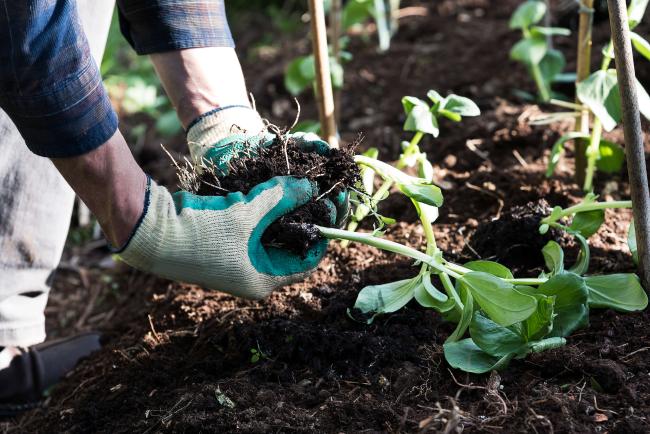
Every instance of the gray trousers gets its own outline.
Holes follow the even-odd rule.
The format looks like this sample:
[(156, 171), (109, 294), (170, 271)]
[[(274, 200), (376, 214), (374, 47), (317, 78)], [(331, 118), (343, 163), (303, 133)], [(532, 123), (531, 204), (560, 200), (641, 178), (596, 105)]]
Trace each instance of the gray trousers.
[[(75, 194), (57, 171), (50, 160), (31, 153), (14, 125), (5, 113), (0, 109), (0, 346), (30, 346), (46, 339), (44, 313), (53, 274), (60, 260), (69, 227)], [(99, 63), (103, 55), (114, 6), (114, 0), (77, 0), (79, 14), (94, 58)]]

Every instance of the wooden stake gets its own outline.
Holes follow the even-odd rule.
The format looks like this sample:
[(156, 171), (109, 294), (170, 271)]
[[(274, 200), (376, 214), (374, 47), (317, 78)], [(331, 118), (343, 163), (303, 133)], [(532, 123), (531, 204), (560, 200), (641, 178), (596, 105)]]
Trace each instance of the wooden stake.
[(311, 21), (312, 44), (315, 58), (316, 78), (316, 96), (318, 101), (321, 130), (323, 138), (333, 147), (338, 147), (338, 139), (336, 127), (333, 96), (327, 39), (327, 33), (323, 3), (323, 0), (309, 0), (309, 6)]
[[(341, 64), (341, 52), (340, 41), (342, 29), (341, 30), (342, 10), (342, 0), (332, 0), (330, 8), (330, 40), (332, 47), (332, 56), (338, 64)], [(340, 122), (341, 89), (338, 88), (334, 90), (334, 100), (335, 122), (337, 126)]]
[(636, 233), (639, 262), (639, 274), (643, 285), (646, 291), (650, 290), (650, 194), (648, 186), (647, 172), (637, 95), (635, 74), (627, 13), (626, 0), (608, 0), (610, 23), (615, 55), (617, 73), (622, 105), (622, 116), (624, 131), (626, 156), (627, 162)]
[[(581, 0), (580, 5), (580, 14), (577, 57), (576, 85), (590, 76), (591, 67), (592, 30), (593, 24), (593, 8), (594, 0)], [(584, 183), (587, 165), (586, 151), (589, 141), (588, 139), (576, 139), (575, 144), (575, 179), (577, 184), (582, 186)], [(581, 112), (581, 116), (577, 118), (575, 130), (588, 135), (589, 133), (590, 114), (589, 109), (585, 107)], [(581, 105), (581, 103), (576, 97), (576, 103)]]

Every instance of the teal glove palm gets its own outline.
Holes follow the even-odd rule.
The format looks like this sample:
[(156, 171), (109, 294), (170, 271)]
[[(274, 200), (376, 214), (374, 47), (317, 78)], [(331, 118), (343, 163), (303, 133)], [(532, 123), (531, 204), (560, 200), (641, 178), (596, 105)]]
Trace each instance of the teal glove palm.
[(302, 279), (315, 268), (324, 254), (327, 246), (326, 242), (319, 243), (304, 258), (283, 250), (263, 246), (261, 242), (262, 235), (272, 222), (308, 202), (317, 194), (316, 187), (308, 180), (289, 177), (276, 177), (253, 188), (248, 194), (232, 193), (223, 197), (199, 196), (181, 191), (173, 195), (150, 180), (148, 188), (145, 211), (141, 222), (125, 247), (119, 253), (123, 260), (134, 267), (166, 278), (197, 284), (247, 298), (263, 298), (276, 288)]

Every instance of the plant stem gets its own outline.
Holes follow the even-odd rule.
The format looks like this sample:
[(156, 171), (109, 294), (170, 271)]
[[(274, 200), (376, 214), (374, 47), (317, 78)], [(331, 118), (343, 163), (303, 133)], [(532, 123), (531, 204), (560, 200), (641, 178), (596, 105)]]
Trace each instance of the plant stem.
[[(445, 260), (444, 263), (439, 262), (435, 257), (428, 255), (410, 247), (388, 240), (383, 239), (366, 233), (351, 232), (345, 230), (315, 226), (325, 238), (355, 241), (387, 251), (409, 257), (426, 264), (430, 266), (442, 275), (445, 274), (456, 279), (462, 279), (462, 276), (474, 271), (460, 265)], [(501, 279), (507, 282), (517, 285), (532, 285), (536, 286), (544, 283), (548, 280), (544, 278), (514, 278), (512, 279)]]
[(543, 218), (540, 223), (552, 225), (559, 219), (573, 215), (580, 212), (585, 212), (597, 210), (627, 208), (632, 208), (632, 201), (628, 200), (622, 201), (597, 202), (585, 203), (581, 203), (563, 210), (556, 219), (551, 220), (550, 216)]
[(583, 188), (584, 191), (591, 191), (593, 187), (593, 179), (599, 154), (599, 147), (602, 135), (602, 122), (597, 118), (595, 118), (592, 129), (592, 132), (589, 145), (586, 151), (587, 165)]
[(548, 102), (550, 99), (550, 91), (547, 86), (546, 82), (545, 82), (540, 68), (538, 64), (531, 64), (530, 66), (531, 72), (538, 88), (541, 100), (544, 102)]
[(413, 248), (388, 240), (383, 239), (369, 234), (354, 232), (331, 228), (316, 226), (316, 227), (324, 237), (331, 239), (345, 239), (358, 242), (378, 248), (387, 251), (403, 255), (427, 264), (439, 272), (445, 273), (457, 279), (463, 276), (444, 266), (434, 258)]

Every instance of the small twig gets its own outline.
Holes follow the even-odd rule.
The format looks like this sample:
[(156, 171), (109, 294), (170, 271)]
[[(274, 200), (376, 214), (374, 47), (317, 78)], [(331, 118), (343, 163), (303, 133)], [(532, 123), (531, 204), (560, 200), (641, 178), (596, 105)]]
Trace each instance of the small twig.
[(339, 181), (336, 183), (330, 188), (325, 192), (319, 196), (315, 199), (315, 202), (317, 202), (321, 199), (326, 196), (334, 190), (337, 186), (341, 185), (343, 181)]
[(152, 316), (149, 313), (148, 315), (148, 319), (151, 331), (154, 337), (158, 343), (161, 343), (161, 340), (158, 334), (155, 329), (153, 322)]
[(625, 360), (629, 358), (638, 353), (650, 350), (650, 347), (643, 347), (641, 348), (636, 350), (622, 357), (621, 360)]
[(596, 396), (594, 396), (594, 409), (599, 412), (604, 413), (606, 412), (614, 415), (618, 415), (618, 413), (612, 410), (602, 409), (598, 407), (597, 400)]
[(528, 167), (528, 164), (519, 152), (515, 149), (512, 152), (514, 156), (520, 164), (524, 167)]

